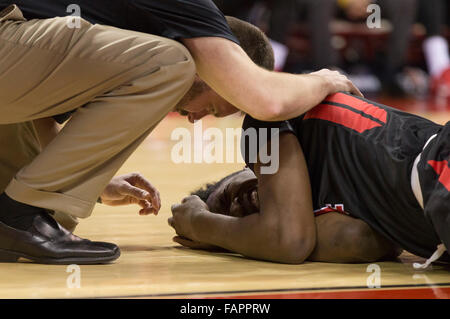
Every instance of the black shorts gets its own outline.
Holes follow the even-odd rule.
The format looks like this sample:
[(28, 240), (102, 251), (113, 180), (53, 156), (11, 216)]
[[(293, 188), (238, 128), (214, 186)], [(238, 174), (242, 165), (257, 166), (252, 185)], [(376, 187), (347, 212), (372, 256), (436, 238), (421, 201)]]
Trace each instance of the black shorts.
[(450, 122), (448, 122), (429, 143), (424, 149), (420, 156), (420, 160), (417, 165), (417, 170), (421, 193), (423, 203), (424, 213), (432, 222), (434, 228), (447, 248), (450, 247)]

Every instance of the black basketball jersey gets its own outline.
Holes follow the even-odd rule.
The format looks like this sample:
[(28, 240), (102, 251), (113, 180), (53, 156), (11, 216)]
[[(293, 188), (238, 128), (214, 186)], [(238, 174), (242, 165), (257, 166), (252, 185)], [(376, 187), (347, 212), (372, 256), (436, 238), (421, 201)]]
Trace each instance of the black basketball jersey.
[[(450, 198), (449, 194), (450, 180), (448, 163), (450, 152), (450, 125), (442, 126), (420, 117), (344, 93), (339, 93), (331, 96), (305, 115), (288, 121), (278, 122), (261, 122), (247, 116), (243, 126), (244, 130), (252, 127), (256, 129), (279, 128), (280, 133), (289, 132), (296, 135), (304, 152), (308, 167), (311, 182), (314, 208), (316, 212), (329, 211), (344, 212), (369, 224), (372, 228), (404, 249), (423, 257), (430, 257), (440, 243), (444, 243), (450, 248)], [(424, 203), (423, 209), (412, 189), (411, 174), (415, 162), (420, 153), (422, 157), (417, 165)], [(248, 157), (248, 140), (242, 140), (244, 157), (250, 169), (255, 160)], [(424, 150), (425, 145), (435, 134), (436, 136)], [(447, 253), (442, 258), (450, 261)], [(426, 162), (434, 161), (432, 167)]]

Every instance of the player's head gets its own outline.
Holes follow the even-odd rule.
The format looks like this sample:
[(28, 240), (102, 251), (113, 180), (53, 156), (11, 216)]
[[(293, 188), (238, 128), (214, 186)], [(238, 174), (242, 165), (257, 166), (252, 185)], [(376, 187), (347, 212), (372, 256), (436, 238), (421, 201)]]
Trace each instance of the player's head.
[[(222, 98), (197, 76), (196, 77), (193, 86), (178, 104), (175, 109), (181, 114), (187, 116), (191, 122), (199, 119), (207, 115), (213, 115), (217, 117), (223, 117), (238, 112), (239, 110)], [(265, 34), (259, 29), (251, 24), (233, 17), (227, 17), (227, 21), (233, 33), (239, 41), (243, 49), (252, 60), (256, 64), (266, 69), (270, 70), (274, 70), (274, 54), (269, 40)]]
[(192, 193), (192, 195), (197, 195), (207, 204), (211, 212), (226, 215), (237, 217), (242, 217), (259, 212), (259, 201), (257, 189), (258, 182), (256, 176), (250, 169), (246, 168), (246, 169), (239, 171), (227, 176), (216, 183), (208, 184), (203, 188)]

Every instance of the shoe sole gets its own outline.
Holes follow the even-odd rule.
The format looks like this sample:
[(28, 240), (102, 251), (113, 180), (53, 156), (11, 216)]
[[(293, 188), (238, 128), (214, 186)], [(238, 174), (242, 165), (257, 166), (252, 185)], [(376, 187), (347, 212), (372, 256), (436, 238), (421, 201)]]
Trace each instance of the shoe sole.
[(22, 253), (0, 249), (0, 263), (14, 263), (18, 262), (19, 258), (24, 258), (30, 260), (35, 263), (42, 264), (67, 265), (74, 264), (83, 265), (104, 264), (109, 263), (119, 258), (121, 253), (119, 249), (115, 255), (102, 257), (77, 257), (55, 258), (46, 258), (30, 256)]

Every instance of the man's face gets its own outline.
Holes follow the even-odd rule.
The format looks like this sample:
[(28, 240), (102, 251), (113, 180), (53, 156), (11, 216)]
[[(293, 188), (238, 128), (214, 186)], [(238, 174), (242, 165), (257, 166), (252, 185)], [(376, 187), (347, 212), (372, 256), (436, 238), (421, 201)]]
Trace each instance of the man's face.
[(237, 217), (242, 217), (259, 212), (259, 201), (257, 187), (258, 182), (256, 177), (250, 169), (246, 169), (241, 172), (225, 180), (209, 197), (206, 202), (211, 212)]
[(238, 109), (224, 99), (209, 87), (197, 77), (195, 85), (201, 85), (205, 88), (191, 99), (188, 99), (186, 102), (179, 106), (179, 110), (183, 111), (188, 114), (188, 118), (191, 123), (194, 123), (194, 121), (199, 120), (207, 115), (212, 115), (216, 117), (225, 117), (229, 115), (233, 114), (239, 111)]

